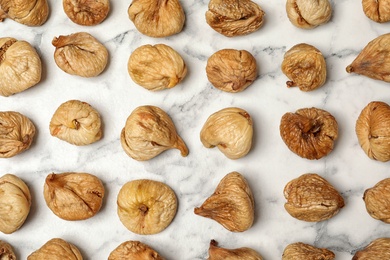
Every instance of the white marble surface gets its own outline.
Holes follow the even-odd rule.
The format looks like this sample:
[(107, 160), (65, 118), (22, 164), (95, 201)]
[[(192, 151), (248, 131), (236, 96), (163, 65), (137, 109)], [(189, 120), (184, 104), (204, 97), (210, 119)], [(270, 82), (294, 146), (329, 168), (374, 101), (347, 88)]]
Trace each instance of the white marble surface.
[[(260, 30), (247, 36), (228, 38), (218, 34), (207, 25), (204, 16), (207, 9), (208, 0), (181, 0), (186, 16), (185, 28), (181, 33), (167, 38), (155, 39), (140, 34), (128, 18), (127, 11), (130, 1), (111, 0), (112, 11), (102, 24), (92, 27), (84, 27), (72, 23), (64, 13), (60, 1), (49, 0), (51, 14), (44, 26), (31, 28), (6, 19), (0, 26), (0, 37), (10, 36), (28, 41), (38, 50), (43, 62), (44, 71), (41, 83), (28, 90), (10, 97), (0, 97), (0, 111), (11, 110), (21, 112), (33, 121), (38, 131), (32, 147), (27, 151), (12, 158), (0, 160), (0, 174), (13, 173), (25, 180), (32, 192), (33, 202), (29, 216), (21, 229), (10, 235), (0, 234), (0, 239), (7, 241), (13, 245), (20, 259), (24, 259), (51, 238), (60, 237), (76, 245), (81, 251), (85, 259), (106, 259), (113, 249), (125, 240), (139, 240), (150, 245), (168, 259), (206, 259), (210, 239), (215, 239), (224, 247), (235, 248), (245, 246), (255, 249), (266, 259), (280, 259), (286, 244), (299, 241), (331, 249), (339, 260), (351, 259), (354, 252), (377, 237), (390, 236), (390, 226), (372, 218), (366, 212), (362, 197), (364, 190), (388, 176), (389, 164), (370, 160), (359, 146), (354, 130), (356, 120), (361, 110), (371, 101), (378, 100), (390, 103), (390, 86), (386, 83), (346, 73), (345, 68), (371, 39), (389, 31), (390, 24), (378, 24), (368, 19), (363, 13), (360, 0), (332, 0), (333, 14), (330, 22), (313, 30), (304, 30), (294, 27), (286, 16), (284, 0), (256, 1), (266, 12), (266, 22)], [(127, 230), (120, 222), (116, 212), (116, 197), (123, 183), (139, 178), (147, 178), (165, 182), (173, 188), (179, 199), (178, 213), (170, 226), (160, 234), (145, 236), (137, 235)], [(138, 162), (127, 156), (121, 147), (119, 137), (127, 117), (135, 107), (148, 104), (159, 106), (170, 115), (190, 151), (189, 157), (183, 158), (177, 150), (170, 150), (147, 162)], [(49, 210), (43, 199), (43, 185), (45, 177), (52, 172), (58, 173), (67, 171), (88, 172), (96, 175), (104, 182), (106, 193), (102, 210), (90, 220), (70, 222), (60, 219)], [(319, 161), (310, 161), (299, 157), (288, 150), (279, 135), (279, 122), (283, 114), (300, 108), (313, 106), (324, 109), (334, 115), (339, 124), (339, 138), (332, 153)], [(247, 178), (255, 196), (256, 216), (254, 226), (244, 233), (232, 233), (214, 221), (195, 215), (193, 209), (201, 204), (214, 190), (221, 178), (231, 171), (239, 171)], [(287, 182), (306, 172), (314, 172), (323, 176), (340, 191), (347, 205), (332, 219), (318, 223), (308, 223), (292, 218), (284, 209), (283, 189)], [(150, 92), (133, 83), (127, 72), (127, 60), (133, 50), (142, 44), (167, 43), (181, 54), (188, 66), (188, 75), (182, 83), (173, 89), (157, 92)], [(230, 106), (241, 107), (249, 112), (254, 119), (255, 135), (254, 147), (247, 156), (238, 160), (229, 160), (216, 149), (204, 149), (199, 139), (200, 130), (208, 116), (215, 111)], [(53, 37), (81, 31), (90, 32), (109, 49), (110, 59), (107, 69), (97, 78), (83, 78), (66, 74), (56, 66), (53, 58), (54, 48), (51, 44)], [(51, 136), (49, 132), (49, 122), (56, 108), (69, 99), (78, 99), (89, 103), (100, 112), (104, 125), (104, 138), (98, 142), (84, 147), (74, 146)], [(213, 88), (207, 80), (205, 68), (208, 57), (221, 48), (245, 49), (255, 56), (259, 69), (259, 78), (242, 93), (225, 93)], [(279, 69), (285, 51), (294, 45), (303, 42), (316, 46), (326, 57), (328, 76), (326, 84), (313, 92), (305, 93), (296, 88), (289, 89), (284, 85), (287, 79)]]

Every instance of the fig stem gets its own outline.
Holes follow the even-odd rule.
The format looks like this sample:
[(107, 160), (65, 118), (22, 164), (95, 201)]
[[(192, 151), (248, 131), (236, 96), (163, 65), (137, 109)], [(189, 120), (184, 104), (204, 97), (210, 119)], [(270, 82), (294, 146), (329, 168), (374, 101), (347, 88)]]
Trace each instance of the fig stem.
[(346, 69), (347, 73), (351, 73), (354, 72), (354, 69), (352, 65), (350, 65), (346, 67)]
[(288, 88), (295, 87), (296, 86), (294, 82), (292, 81), (287, 81), (286, 84)]

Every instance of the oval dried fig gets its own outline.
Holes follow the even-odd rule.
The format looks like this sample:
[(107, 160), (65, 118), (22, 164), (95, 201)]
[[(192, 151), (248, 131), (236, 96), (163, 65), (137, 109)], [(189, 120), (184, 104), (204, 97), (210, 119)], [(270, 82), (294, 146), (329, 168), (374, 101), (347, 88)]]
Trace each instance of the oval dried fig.
[(149, 246), (145, 244), (138, 241), (126, 241), (121, 244), (111, 252), (108, 258), (108, 260), (121, 260), (125, 259), (140, 260), (164, 260), (164, 258), (159, 255), (156, 251)]
[(47, 0), (0, 0), (0, 23), (5, 18), (9, 18), (19, 23), (29, 26), (39, 26), (45, 23), (48, 17), (49, 13), (49, 8)]
[(308, 244), (305, 244), (301, 242), (296, 242), (298, 243), (293, 243), (288, 245), (284, 250), (282, 257), (282, 260), (331, 260), (335, 259), (335, 254), (331, 251), (327, 249), (323, 248), (318, 248)]
[(247, 247), (243, 247), (234, 249), (230, 249), (219, 247), (217, 241), (213, 240), (211, 240), (209, 248), (209, 256), (208, 260), (261, 260), (263, 259), (259, 253), (252, 249)]
[(367, 189), (364, 193), (363, 199), (365, 203), (366, 208), (369, 215), (375, 219), (380, 220), (386, 223), (390, 223), (390, 214), (389, 210), (390, 206), (390, 178), (387, 178), (377, 183), (374, 187)]
[(40, 248), (32, 253), (27, 257), (27, 260), (57, 259), (76, 260), (84, 260), (78, 248), (74, 245), (60, 238), (53, 238), (47, 242)]
[(390, 21), (390, 2), (386, 0), (362, 0), (362, 4), (363, 10), (366, 16), (370, 19), (376, 22), (381, 23), (387, 22)]
[(371, 243), (361, 250), (357, 251), (353, 257), (352, 260), (373, 260), (386, 259), (390, 259), (390, 238), (383, 237), (385, 238), (379, 238), (372, 241)]
[(12, 247), (12, 246), (4, 241), (0, 240), (0, 259), (5, 260), (15, 260), (17, 259)]
[(110, 4), (109, 0), (63, 0), (63, 8), (67, 16), (75, 23), (81, 25), (90, 26), (99, 24), (105, 20), (110, 10)]
[(307, 29), (311, 29), (323, 24), (327, 23), (330, 19), (332, 14), (332, 8), (329, 0), (287, 0), (286, 5), (286, 9), (287, 15), (289, 19), (293, 25), (299, 28)]

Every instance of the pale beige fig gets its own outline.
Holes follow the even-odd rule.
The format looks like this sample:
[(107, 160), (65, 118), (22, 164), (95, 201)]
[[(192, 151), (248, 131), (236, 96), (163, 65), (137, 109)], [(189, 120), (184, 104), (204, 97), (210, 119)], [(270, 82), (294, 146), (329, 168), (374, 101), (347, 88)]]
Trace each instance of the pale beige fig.
[(263, 260), (263, 259), (259, 253), (252, 249), (247, 247), (243, 247), (234, 249), (230, 249), (219, 247), (217, 241), (213, 240), (211, 240), (209, 248), (209, 256), (208, 260)]
[(282, 260), (331, 260), (335, 259), (335, 254), (331, 251), (325, 248), (318, 248), (311, 245), (300, 242), (296, 242), (298, 243), (293, 243), (288, 245), (284, 250), (282, 257)]
[(223, 49), (218, 51), (208, 58), (206, 69), (207, 77), (214, 87), (215, 87), (226, 92), (240, 92), (246, 89), (257, 77), (257, 66), (256, 61), (252, 54), (245, 50)]
[(329, 154), (333, 150), (335, 141), (337, 140), (338, 134), (338, 125), (336, 119), (327, 111), (312, 107), (314, 108), (305, 108), (299, 109), (294, 113), (287, 113), (282, 116), (280, 126), (280, 133), (281, 137), (289, 149), (300, 157), (312, 160), (321, 158)]
[(177, 211), (177, 199), (173, 190), (166, 184), (156, 181), (144, 179), (139, 179), (128, 182), (122, 186), (117, 197), (117, 212), (121, 222), (128, 229), (136, 234), (147, 235), (159, 233), (166, 229), (173, 220)]
[(78, 33), (56, 37), (52, 41), (52, 45), (56, 48), (54, 54), (54, 58), (57, 65), (60, 69), (69, 74), (84, 77), (95, 77), (101, 74), (104, 70), (108, 62), (108, 52), (105, 46), (90, 34), (85, 32), (80, 32)]
[(125, 126), (122, 130), (120, 140), (121, 138), (121, 144), (126, 154), (136, 160), (141, 161), (150, 160), (166, 150), (174, 148), (180, 150), (182, 156), (184, 157), (188, 155), (188, 149), (181, 137), (177, 134), (175, 126), (168, 114), (158, 107), (152, 106), (139, 106), (128, 116)]
[(40, 248), (32, 253), (27, 257), (27, 260), (41, 260), (45, 259), (56, 260), (82, 260), (83, 258), (78, 248), (74, 245), (60, 238), (53, 238), (47, 242)]
[(384, 237), (383, 238), (379, 238), (374, 240), (368, 245), (364, 248), (356, 252), (352, 259), (353, 260), (373, 260), (386, 259), (390, 259), (390, 238)]
[(355, 128), (358, 140), (360, 145), (369, 158), (380, 161), (385, 162), (390, 161), (390, 106), (384, 102), (378, 101), (372, 101), (362, 110), (356, 122)]
[(28, 187), (23, 180), (16, 176), (12, 174), (4, 174), (0, 179), (0, 231), (6, 234), (10, 234), (14, 232), (20, 228), (24, 223), (30, 211), (31, 203), (31, 196), (30, 191)]
[(0, 95), (6, 97), (23, 91), (35, 85), (40, 82), (42, 73), (42, 66), (40, 57), (34, 48), (27, 42), (8, 37), (0, 38)]
[(255, 207), (253, 194), (244, 176), (237, 172), (231, 172), (222, 179), (211, 196), (205, 200), (201, 206), (194, 209), (194, 213), (200, 216), (212, 219), (216, 221), (229, 231), (236, 232), (242, 232), (248, 230), (252, 225), (254, 221), (254, 207)]
[(234, 107), (230, 107), (218, 111), (209, 116), (200, 132), (200, 139), (203, 145), (207, 148), (212, 148), (216, 146), (224, 155), (230, 159), (238, 159), (243, 157), (248, 154), (252, 146), (253, 136), (253, 124), (251, 116), (243, 109)]
[(10, 244), (4, 241), (0, 240), (0, 259), (3, 260), (15, 260), (17, 259), (12, 247)]
[(69, 100), (60, 105), (52, 116), (49, 127), (51, 135), (71, 144), (79, 146), (91, 144), (102, 139), (102, 125), (100, 115), (92, 106), (85, 102), (77, 100)]
[(283, 61), (281, 66), (282, 72), (291, 80), (286, 82), (287, 87), (291, 87), (298, 86), (300, 90), (305, 92), (314, 90), (322, 86), (326, 82), (327, 72), (325, 59), (320, 51), (312, 45), (302, 43), (294, 46), (285, 53)]
[(111, 252), (108, 258), (108, 260), (121, 260), (125, 259), (138, 260), (164, 260), (164, 258), (157, 253), (159, 252), (157, 252), (149, 246), (139, 241), (126, 241), (121, 244)]
[(49, 8), (47, 0), (0, 0), (0, 22), (6, 18), (10, 18), (10, 19), (22, 24), (29, 26), (39, 26), (45, 23), (49, 15)]
[(390, 178), (386, 178), (377, 183), (375, 186), (365, 190), (363, 198), (367, 211), (371, 217), (375, 219), (380, 220), (386, 223), (390, 224), (390, 213), (388, 209), (390, 208)]
[(105, 20), (110, 10), (110, 0), (63, 0), (63, 7), (64, 11), (69, 18), (75, 23), (80, 25), (91, 26), (99, 24)]
[(344, 199), (334, 187), (325, 179), (317, 174), (312, 173), (308, 173), (302, 175), (299, 177), (290, 181), (284, 188), (284, 196), (287, 200), (284, 206), (287, 212), (293, 217), (297, 219), (309, 222), (317, 222), (329, 219), (338, 213), (340, 209), (344, 207)]
[(46, 177), (44, 187), (44, 198), (47, 205), (52, 212), (60, 218), (66, 220), (82, 220), (90, 218), (96, 215), (99, 211), (102, 205), (105, 192), (104, 186), (99, 178), (94, 175), (87, 173), (68, 172), (59, 174), (51, 173)]
[(307, 29), (311, 29), (323, 24), (327, 23), (330, 19), (332, 14), (332, 8), (331, 4), (329, 0), (287, 0), (286, 5), (286, 9), (287, 15), (289, 19), (293, 25), (299, 28)]
[(363, 10), (366, 16), (370, 19), (376, 22), (381, 23), (387, 22), (390, 21), (390, 2), (386, 0), (362, 0), (362, 4)]
[(139, 47), (133, 51), (128, 60), (128, 72), (133, 81), (139, 85), (151, 91), (155, 91), (172, 88), (174, 87), (183, 80), (187, 73), (187, 66), (179, 53), (169, 46), (162, 44), (151, 45), (147, 44)]
[(36, 130), (34, 125), (29, 118), (17, 112), (11, 111), (5, 112), (0, 112), (0, 158), (7, 158), (12, 157), (30, 148), (35, 136)]
[(183, 28), (185, 20), (185, 14), (179, 0), (133, 0), (128, 9), (128, 14), (129, 18), (134, 24), (138, 31), (144, 35), (157, 38), (170, 36), (181, 32)]

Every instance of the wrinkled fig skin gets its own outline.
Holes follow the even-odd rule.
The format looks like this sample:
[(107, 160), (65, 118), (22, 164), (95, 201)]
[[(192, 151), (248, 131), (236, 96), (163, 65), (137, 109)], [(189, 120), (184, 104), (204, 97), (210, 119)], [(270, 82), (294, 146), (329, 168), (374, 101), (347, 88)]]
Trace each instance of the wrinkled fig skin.
[(56, 37), (52, 40), (52, 45), (56, 48), (54, 54), (54, 58), (57, 65), (60, 69), (69, 74), (84, 77), (95, 77), (101, 74), (104, 70), (108, 61), (108, 52), (105, 46), (103, 45), (91, 35), (85, 32), (80, 32), (69, 35)]
[(287, 15), (289, 19), (293, 25), (299, 28), (308, 29), (312, 29), (322, 24), (326, 23), (330, 20), (332, 13), (332, 8), (329, 0), (287, 0), (286, 5), (286, 9)]
[(134, 24), (138, 31), (147, 36), (159, 38), (173, 35), (182, 31), (185, 20), (185, 15), (179, 0), (133, 0), (128, 9), (129, 18)]
[(290, 80), (286, 82), (287, 86), (290, 87), (298, 86), (300, 90), (305, 92), (314, 90), (320, 87), (325, 83), (327, 75), (326, 64), (325, 60), (321, 52), (316, 48), (308, 44), (302, 43), (294, 46), (289, 50), (285, 53), (281, 68), (283, 72)]
[(105, 192), (104, 187), (99, 178), (91, 174), (85, 173), (66, 172), (68, 173), (53, 174), (55, 173), (49, 174), (46, 178), (44, 186), (44, 198), (48, 207), (49, 207), (52, 212), (60, 218), (66, 220), (84, 220), (92, 217), (98, 213), (102, 205)]
[(174, 87), (183, 80), (187, 73), (187, 68), (185, 63), (180, 54), (170, 47), (164, 44), (158, 44), (154, 45), (144, 45), (136, 49), (130, 56), (128, 62), (128, 72), (134, 82), (148, 90), (155, 91), (172, 88)]
[(212, 148), (216, 146), (224, 155), (230, 159), (238, 159), (243, 157), (248, 154), (252, 146), (253, 132), (253, 124), (252, 119), (248, 113), (244, 110), (239, 108), (232, 107), (230, 108), (226, 108), (216, 112), (207, 119), (200, 133), (200, 138), (203, 145), (207, 148)]
[(331, 251), (327, 249), (323, 248), (319, 248), (306, 244), (299, 242), (291, 244), (290, 244), (285, 248), (282, 256), (282, 260), (331, 260), (335, 259), (335, 254)]
[(252, 54), (244, 50), (224, 49), (215, 53), (208, 59), (206, 69), (207, 77), (214, 87), (224, 91), (233, 93), (245, 90), (257, 77), (257, 68), (256, 61)]
[(334, 144), (338, 136), (338, 125), (334, 117), (329, 113), (327, 111), (315, 108), (305, 108), (297, 110), (295, 113), (287, 113), (282, 116), (280, 127), (280, 134), (287, 147), (293, 152), (299, 156), (310, 160), (319, 159), (327, 155), (333, 150)]
[(125, 152), (134, 159), (140, 161), (150, 160), (166, 150), (174, 148), (180, 150), (182, 156), (185, 157), (188, 155), (188, 149), (186, 145), (179, 135), (177, 134), (175, 126), (170, 117), (160, 108), (153, 106), (139, 106), (128, 116), (125, 126), (122, 130), (121, 135), (121, 144)]
[(219, 247), (217, 241), (213, 240), (211, 240), (209, 250), (209, 256), (208, 260), (263, 260), (263, 259), (259, 253), (258, 253), (254, 250), (250, 248), (245, 247), (234, 249), (230, 249)]
[(161, 182), (151, 180), (142, 179), (131, 181), (122, 186), (117, 198), (117, 212), (121, 222), (128, 229), (136, 234), (145, 235), (156, 234), (161, 232), (166, 228), (167, 228), (174, 218), (177, 211), (177, 199), (173, 190), (167, 185)]
[(17, 259), (15, 254), (14, 253), (12, 246), (4, 241), (0, 240), (0, 259), (3, 260), (15, 260)]
[(35, 49), (27, 41), (19, 41), (13, 38), (8, 37), (4, 38), (0, 38), (0, 95), (6, 97), (23, 91), (35, 85), (40, 82), (42, 73), (42, 67), (41, 60)]
[(372, 241), (371, 243), (361, 250), (356, 252), (352, 259), (353, 260), (373, 260), (386, 259), (390, 259), (390, 238), (385, 237), (383, 238), (379, 238)]
[(284, 189), (284, 195), (287, 201), (284, 206), (287, 212), (293, 217), (297, 219), (309, 222), (317, 222), (329, 219), (338, 213), (340, 209), (344, 207), (344, 199), (332, 185), (319, 175), (308, 173), (309, 174), (304, 174), (288, 183)]
[(159, 255), (156, 251), (147, 245), (141, 242), (137, 241), (126, 241), (121, 244), (111, 252), (108, 258), (108, 260), (121, 260), (125, 259), (138, 260), (165, 260), (164, 258)]
[(239, 172), (231, 172), (222, 179), (211, 196), (205, 200), (201, 206), (194, 209), (194, 214), (215, 220), (225, 228), (232, 232), (242, 232), (247, 230), (252, 226), (254, 219), (254, 207), (255, 207), (253, 194), (245, 178)]
[(390, 178), (387, 178), (377, 183), (374, 187), (367, 189), (364, 193), (363, 199), (365, 203), (366, 208), (369, 215), (375, 219), (380, 220), (386, 223), (390, 224), (390, 214), (389, 210), (390, 206)]
[(0, 158), (9, 158), (14, 156), (28, 149), (31, 145), (33, 141), (35, 134), (36, 130), (34, 124), (25, 116), (17, 112), (11, 111), (6, 112), (0, 112)]
[(363, 10), (366, 16), (370, 19), (376, 22), (381, 23), (387, 22), (390, 21), (390, 2), (386, 0), (362, 0), (362, 4)]
[(373, 101), (368, 104), (362, 111), (357, 120), (355, 128), (359, 143), (363, 150), (367, 155), (370, 159), (386, 162), (390, 160), (390, 106), (383, 102), (377, 101)]
[(22, 24), (29, 26), (39, 26), (45, 23), (48, 17), (49, 13), (49, 8), (47, 0), (0, 0), (0, 23), (3, 19), (8, 18)]
[(40, 248), (32, 253), (27, 257), (27, 260), (41, 260), (45, 259), (56, 260), (84, 260), (78, 248), (72, 244), (62, 239), (58, 238), (53, 238), (46, 243)]
[(63, 0), (63, 8), (67, 16), (75, 23), (80, 25), (91, 26), (99, 24), (105, 20), (110, 10), (110, 4), (109, 0)]

